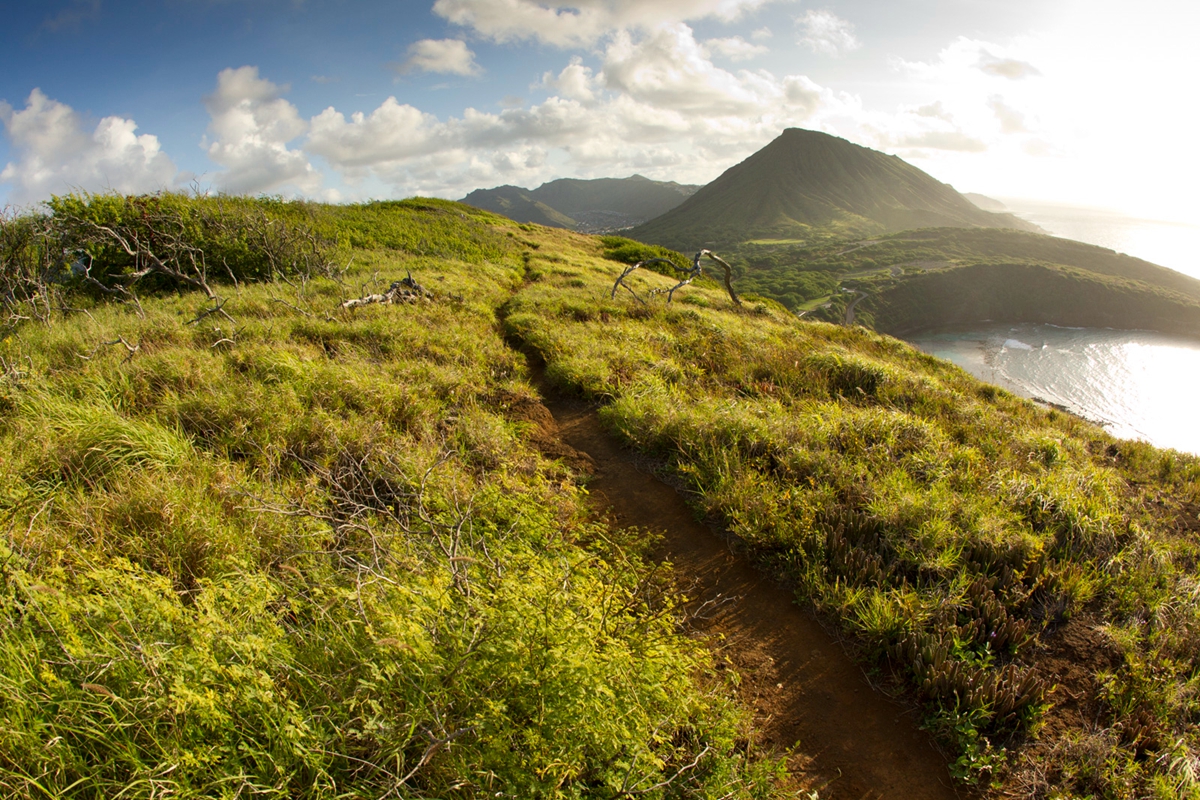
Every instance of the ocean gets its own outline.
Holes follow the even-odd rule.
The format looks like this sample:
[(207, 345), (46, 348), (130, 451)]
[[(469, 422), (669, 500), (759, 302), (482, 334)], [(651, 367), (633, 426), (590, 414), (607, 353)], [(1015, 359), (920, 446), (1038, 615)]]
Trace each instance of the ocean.
[[(966, 328), (935, 330), (906, 338), (925, 351), (954, 362), (977, 377), (1021, 395), (1057, 403), (1082, 416), (1097, 421), (1117, 437), (1141, 439), (1161, 447), (1200, 454), (1200, 340), (1141, 331), (1061, 328), (1049, 325), (1015, 325), (983, 324)], [(1200, 278), (1200, 226), (1128, 217), (1112, 212), (1056, 206), (1004, 199), (1010, 210), (1057, 235), (1114, 249)]]
[(1109, 432), (1121, 438), (1143, 439), (1157, 446), (1200, 454), (1200, 340), (1140, 331), (1062, 328), (1050, 325), (1022, 324), (993, 324), (930, 332), (907, 338), (921, 350), (956, 363), (979, 378), (1024, 396), (1059, 404), (1079, 415), (1103, 424)]

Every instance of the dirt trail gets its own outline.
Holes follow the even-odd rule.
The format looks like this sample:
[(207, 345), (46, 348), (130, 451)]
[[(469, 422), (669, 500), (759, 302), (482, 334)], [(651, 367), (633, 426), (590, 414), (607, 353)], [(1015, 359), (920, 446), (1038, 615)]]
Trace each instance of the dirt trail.
[(819, 790), (821, 800), (959, 800), (969, 796), (955, 792), (943, 758), (935, 750), (928, 735), (917, 729), (912, 715), (872, 689), (859, 668), (808, 614), (795, 605), (791, 594), (757, 572), (695, 517), (676, 491), (650, 474), (636, 470), (636, 458), (603, 430), (594, 411), (580, 401), (550, 398), (545, 401), (554, 419), (542, 419), (542, 442), (552, 454), (578, 466), (590, 466), (595, 478), (588, 485), (593, 498), (615, 516), (618, 524), (661, 531), (664, 535), (661, 557), (674, 563), (677, 582), (695, 603), (709, 602), (714, 611), (702, 625), (720, 663), (732, 666), (743, 678), (740, 690), (744, 701), (754, 709), (763, 744), (781, 753), (797, 746), (789, 764), (795, 774), (803, 770), (805, 786)]

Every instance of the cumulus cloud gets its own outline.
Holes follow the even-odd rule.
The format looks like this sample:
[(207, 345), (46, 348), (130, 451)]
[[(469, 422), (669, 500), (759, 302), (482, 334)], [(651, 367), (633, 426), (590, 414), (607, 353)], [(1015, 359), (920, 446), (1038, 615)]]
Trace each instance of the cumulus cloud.
[(372, 177), (402, 194), (415, 192), (458, 197), (477, 187), (502, 183), (533, 185), (566, 173), (582, 177), (611, 176), (614, 166), (678, 180), (711, 180), (713, 164), (730, 164), (769, 142), (786, 126), (817, 122), (823, 113), (853, 113), (853, 102), (799, 75), (777, 76), (765, 70), (725, 71), (712, 63), (710, 51), (685, 24), (673, 24), (640, 34), (623, 30), (609, 37), (594, 67), (575, 55), (561, 71), (544, 73), (538, 86), (551, 94), (540, 103), (490, 112), (468, 107), (459, 116), (440, 118), (391, 97), (373, 110), (349, 114), (330, 107), (311, 120), (304, 150), (325, 160), (350, 182)]
[(854, 26), (849, 22), (826, 10), (810, 10), (796, 22), (802, 27), (804, 32), (799, 41), (815, 52), (837, 57), (862, 46), (854, 33)]
[(454, 39), (435, 40), (425, 39), (412, 44), (408, 49), (408, 58), (397, 70), (402, 74), (418, 71), (473, 76), (481, 74), (482, 70), (475, 61), (475, 55), (462, 40)]
[(321, 178), (302, 151), (288, 148), (288, 143), (303, 135), (309, 127), (292, 104), (281, 97), (287, 89), (260, 77), (256, 66), (224, 69), (218, 76), (217, 89), (203, 100), (210, 117), (209, 132), (213, 139), (205, 138), (201, 145), (213, 161), (226, 169), (214, 177), (221, 190), (237, 194), (251, 194), (289, 190), (312, 194), (320, 188)]
[[(671, 109), (717, 117), (744, 114), (751, 115), (760, 114), (773, 105), (792, 105), (794, 95), (785, 83), (768, 72), (743, 70), (733, 73), (715, 66), (688, 26), (677, 24), (661, 27), (636, 43), (627, 31), (616, 34), (605, 55), (603, 75), (607, 88), (627, 94), (634, 99), (660, 109)], [(805, 98), (800, 105), (805, 108), (811, 103)]]
[(420, 111), (411, 105), (399, 103), (395, 97), (389, 97), (368, 116), (360, 112), (354, 113), (348, 121), (343, 114), (330, 106), (312, 119), (305, 147), (308, 152), (321, 156), (338, 168), (357, 168), (425, 155), (441, 147), (454, 145), (448, 139), (448, 133), (435, 117)]
[(757, 45), (747, 42), (740, 35), (735, 37), (711, 39), (704, 42), (703, 49), (706, 55), (719, 54), (733, 61), (739, 61), (748, 60), (769, 52), (768, 47), (761, 45)]
[(25, 203), (47, 199), (51, 195), (75, 190), (147, 193), (171, 187), (179, 176), (176, 166), (161, 149), (157, 136), (137, 133), (135, 121), (116, 116), (105, 117), (90, 130), (78, 113), (69, 106), (49, 98), (38, 89), (33, 89), (21, 111), (0, 100), (0, 120), (8, 136), (15, 159), (0, 170), (0, 184), (9, 184), (11, 201)]
[(542, 82), (544, 86), (558, 90), (564, 97), (586, 103), (593, 101), (596, 95), (595, 79), (592, 69), (583, 65), (581, 56), (572, 57), (571, 63), (556, 76), (551, 73), (545, 73)]
[(747, 11), (758, 7), (771, 0), (598, 0), (436, 0), (432, 11), (451, 22), (469, 28), (480, 35), (499, 42), (533, 39), (561, 47), (590, 45), (612, 31), (635, 29), (649, 30), (661, 25), (711, 17), (730, 21)]

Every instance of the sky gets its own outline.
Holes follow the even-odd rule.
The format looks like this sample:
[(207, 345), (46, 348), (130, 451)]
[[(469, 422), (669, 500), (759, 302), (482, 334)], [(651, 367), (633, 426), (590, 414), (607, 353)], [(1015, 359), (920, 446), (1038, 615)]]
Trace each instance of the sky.
[(69, 191), (151, 192), (169, 189), (304, 197), (335, 202), (427, 195), (458, 199), (475, 189), (510, 184), (532, 188), (555, 178), (646, 177), (705, 184), (791, 127), (815, 128), (901, 157), (961, 191), (1117, 210), (1133, 216), (1200, 223), (1200, 149), (1196, 148), (1195, 81), (1200, 74), (1200, 3), (1171, 0), (838, 0), (221, 0), (45, 0), (10, 4), (0, 40), (0, 205), (27, 206)]

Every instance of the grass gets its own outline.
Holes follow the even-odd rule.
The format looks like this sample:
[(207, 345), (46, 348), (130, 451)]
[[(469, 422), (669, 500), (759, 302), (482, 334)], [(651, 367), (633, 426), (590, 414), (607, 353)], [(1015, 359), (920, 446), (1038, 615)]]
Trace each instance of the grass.
[[(761, 797), (778, 792), (777, 763), (756, 754), (746, 714), (700, 644), (679, 634), (676, 610), (646, 566), (644, 542), (592, 519), (575, 476), (525, 443), (528, 423), (505, 416), (518, 399), (535, 397), (518, 344), (545, 359), (547, 380), (594, 400), (612, 432), (650, 457), (756, 561), (847, 635), (879, 681), (921, 703), (925, 723), (948, 746), (959, 779), (1012, 797), (1198, 798), (1200, 601), (1195, 582), (1200, 464), (1194, 457), (1118, 440), (1080, 419), (1032, 405), (879, 333), (799, 320), (777, 303), (750, 296), (736, 309), (720, 287), (699, 281), (678, 291), (672, 304), (609, 295), (621, 261), (644, 258), (639, 246), (520, 224), (438, 200), (339, 207), (238, 200), (216, 210), (173, 198), (187, 214), (225, 221), (204, 235), (240, 235), (282, 222), (316, 236), (325, 268), (281, 270), (257, 280), (213, 280), (224, 317), (205, 292), (139, 285), (140, 303), (115, 302), (65, 277), (35, 315), (27, 287), (55, 265), (53, 247), (31, 253), (20, 230), (0, 364), (0, 791), (9, 796), (373, 796), (552, 796)], [(343, 310), (342, 300), (380, 289), (409, 272), (433, 293), (431, 302)], [(675, 279), (641, 269), (628, 279), (643, 298)], [(76, 216), (131, 207), (110, 197)]]
[[(604, 405), (601, 414), (618, 436), (658, 460), (661, 469), (685, 485), (700, 514), (717, 520), (762, 567), (794, 585), (799, 596), (848, 634), (883, 679), (921, 699), (928, 724), (955, 753), (954, 771), (965, 781), (1031, 797), (1200, 797), (1193, 767), (1200, 747), (1194, 694), (1200, 611), (1193, 573), (1200, 551), (1188, 520), (1200, 497), (1200, 462), (1189, 456), (1113, 439), (1096, 426), (978, 383), (961, 371), (883, 335), (800, 321), (764, 303), (737, 310), (717, 292), (698, 287), (687, 302), (643, 306), (603, 291), (612, 268), (598, 264), (570, 283), (546, 274), (526, 286), (506, 307), (508, 330), (546, 358), (549, 378)], [(1096, 651), (1112, 658), (1092, 676), (1068, 680), (1054, 654), (1073, 623)], [(1096, 712), (1085, 728), (1066, 715), (1071, 693)]]
[[(840, 288), (852, 288), (868, 295), (856, 308), (855, 323), (896, 335), (939, 326), (997, 320), (1130, 329), (1148, 329), (1189, 334), (1200, 332), (1200, 282), (1188, 276), (1102, 248), (1049, 236), (1004, 229), (931, 228), (881, 235), (864, 246), (859, 241), (842, 239), (802, 245), (767, 244), (757, 239), (730, 246), (727, 254), (738, 275), (738, 288), (777, 300), (793, 311), (807, 311), (809, 318), (838, 323), (844, 319), (845, 303), (839, 301)], [(820, 307), (833, 298), (830, 308)]]
[[(143, 285), (139, 304), (112, 302), (66, 283), (59, 294), (69, 308), (10, 326), (0, 344), (0, 796), (228, 797), (537, 796), (764, 797), (776, 792), (777, 764), (754, 753), (747, 717), (704, 649), (676, 630), (677, 611), (643, 560), (643, 543), (592, 519), (576, 477), (525, 443), (523, 423), (505, 416), (514, 399), (534, 397), (523, 358), (502, 337), (496, 312), (524, 282), (528, 263), (567, 269), (535, 254), (539, 233), (455, 204), (423, 200), (342, 207), (224, 199), (223, 214), (249, 213), (316, 232), (335, 271), (220, 283), (224, 314), (197, 315), (213, 303), (200, 292), (163, 293)], [(430, 303), (343, 310), (340, 302), (409, 273), (433, 292)], [(123, 213), (137, 198), (71, 199), (78, 216)], [(187, 218), (208, 213), (215, 201), (166, 197)]]

